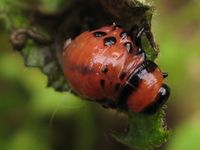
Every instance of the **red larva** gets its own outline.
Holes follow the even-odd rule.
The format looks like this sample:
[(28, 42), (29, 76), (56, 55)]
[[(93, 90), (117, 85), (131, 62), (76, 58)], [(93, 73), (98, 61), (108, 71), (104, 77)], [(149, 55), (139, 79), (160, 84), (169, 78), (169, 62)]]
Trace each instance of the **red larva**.
[(109, 107), (120, 109), (129, 109), (135, 112), (153, 112), (162, 106), (169, 96), (169, 89), (163, 82), (163, 78), (167, 75), (162, 73), (155, 63), (146, 59), (144, 51), (143, 52), (139, 46), (136, 46), (136, 42), (132, 41), (129, 35), (121, 28), (114, 25), (110, 26), (106, 26), (93, 31), (88, 31), (81, 34), (73, 41), (68, 41), (64, 49), (63, 56), (63, 69), (66, 78), (73, 91), (82, 97), (99, 102)]

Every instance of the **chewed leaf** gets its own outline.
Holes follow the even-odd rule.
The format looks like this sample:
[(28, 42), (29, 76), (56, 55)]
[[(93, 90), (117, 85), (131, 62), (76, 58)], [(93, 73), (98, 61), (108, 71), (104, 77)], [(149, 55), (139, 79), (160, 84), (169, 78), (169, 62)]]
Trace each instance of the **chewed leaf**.
[[(0, 0), (0, 24), (3, 19), (6, 29), (13, 34), (11, 34), (11, 40), (14, 48), (17, 49), (24, 58), (26, 67), (39, 67), (48, 77), (48, 85), (59, 91), (66, 91), (70, 89), (65, 80), (62, 70), (62, 62), (60, 56), (62, 55), (62, 51), (65, 41), (70, 38), (74, 38), (84, 31), (100, 27), (115, 22), (121, 24), (125, 30), (133, 32), (133, 36), (138, 30), (145, 26), (148, 30), (142, 37), (142, 47), (145, 51), (148, 59), (153, 60), (157, 57), (159, 51), (157, 45), (151, 32), (151, 19), (155, 8), (144, 0), (87, 0), (87, 2), (82, 0), (52, 0), (38, 0), (34, 1), (34, 6), (31, 2), (27, 1), (20, 2), (20, 0)], [(129, 128), (127, 133), (123, 135), (119, 134), (114, 134), (116, 140), (131, 147), (143, 149), (147, 149), (165, 142), (169, 134), (163, 126), (163, 112), (161, 111), (152, 115), (148, 115), (129, 112)], [(14, 37), (20, 37), (15, 39)]]
[[(54, 44), (51, 36), (48, 32), (49, 28), (42, 26), (44, 25), (39, 24), (35, 22), (38, 16), (34, 16), (33, 9), (35, 6), (28, 2), (24, 2), (24, 3), (16, 1), (8, 0), (2, 0), (0, 3), (0, 20), (4, 21), (5, 28), (10, 32), (12, 32), (10, 40), (14, 49), (18, 50), (24, 58), (26, 67), (37, 67), (41, 69), (48, 77), (48, 85), (59, 91), (68, 90), (69, 88), (67, 85), (66, 81), (63, 76), (61, 68), (56, 57), (56, 52), (53, 46)], [(35, 23), (35, 26), (31, 25), (34, 21)], [(43, 3), (44, 6), (48, 5), (47, 3)]]
[(164, 126), (163, 117), (164, 114), (162, 110), (161, 111), (154, 113), (156, 114), (151, 115), (139, 113), (135, 113), (129, 112), (129, 123), (127, 133), (122, 134), (120, 133), (114, 133), (113, 135), (117, 141), (118, 141), (132, 148), (140, 149), (144, 150), (145, 149), (150, 149), (156, 146), (158, 146), (162, 144), (164, 141), (165, 143), (169, 135), (169, 131), (166, 130)]
[(47, 75), (48, 75), (49, 80), (48, 81), (48, 86), (51, 86), (60, 91), (67, 91), (69, 88), (63, 75), (58, 63), (55, 58), (56, 57), (51, 54), (54, 54), (50, 52), (53, 51), (46, 46), (41, 46), (43, 47), (38, 46), (32, 42), (28, 42), (26, 47), (21, 51), (21, 53), (25, 59), (26, 65), (28, 67), (38, 67)]

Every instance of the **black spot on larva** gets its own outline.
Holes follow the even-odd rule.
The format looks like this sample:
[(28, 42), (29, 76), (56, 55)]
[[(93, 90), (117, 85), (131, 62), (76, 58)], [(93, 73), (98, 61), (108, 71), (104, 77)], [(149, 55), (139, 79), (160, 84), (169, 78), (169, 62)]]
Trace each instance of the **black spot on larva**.
[(117, 107), (121, 109), (126, 109), (127, 107), (127, 102), (128, 98), (135, 89), (129, 84), (126, 84), (123, 88), (119, 96), (117, 104)]
[(118, 91), (120, 87), (120, 83), (116, 83), (115, 86), (115, 90)]
[(127, 101), (129, 96), (136, 91), (137, 91), (138, 88), (141, 80), (137, 73), (135, 74), (133, 74), (128, 81), (128, 83), (126, 83), (121, 92), (118, 99), (118, 103), (117, 104), (118, 108), (125, 109), (127, 106)]
[(124, 45), (126, 48), (128, 52), (128, 53), (132, 53), (133, 51), (132, 43), (130, 42), (126, 42)]
[(101, 37), (106, 35), (108, 33), (101, 31), (97, 31), (93, 33), (95, 37)]
[(101, 69), (102, 74), (103, 73), (107, 73), (108, 71), (108, 67), (107, 66), (103, 66)]
[(146, 66), (145, 69), (148, 70), (146, 71), (150, 73), (154, 72), (157, 67), (157, 65), (151, 61), (146, 61), (145, 64), (146, 62)]
[(116, 39), (115, 37), (108, 37), (104, 39), (104, 45), (106, 46), (110, 46), (115, 44), (117, 40)]
[(125, 78), (126, 74), (126, 72), (122, 72), (119, 77), (121, 81), (122, 80)]
[(138, 76), (139, 74), (140, 73), (133, 75), (129, 80), (128, 82), (136, 89), (138, 88), (141, 80), (142, 79)]
[(128, 35), (129, 34), (125, 31), (123, 31), (120, 33), (120, 37), (123, 39), (125, 39)]
[(105, 84), (105, 80), (101, 79), (100, 81), (100, 85), (103, 90)]

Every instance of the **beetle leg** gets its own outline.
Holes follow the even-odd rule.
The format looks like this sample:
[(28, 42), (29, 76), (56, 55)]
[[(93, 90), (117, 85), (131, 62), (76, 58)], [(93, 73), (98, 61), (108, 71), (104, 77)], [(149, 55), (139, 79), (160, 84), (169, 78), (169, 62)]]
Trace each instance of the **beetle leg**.
[(149, 25), (148, 24), (145, 28), (145, 33), (148, 40), (151, 46), (155, 51), (159, 51), (158, 45), (156, 44), (153, 34), (150, 29)]
[(158, 47), (156, 43), (153, 35), (151, 31), (150, 26), (149, 24), (144, 22), (141, 28), (139, 29), (138, 30), (138, 31), (135, 37), (136, 45), (139, 47), (141, 47), (141, 38), (143, 35), (144, 33), (146, 36), (146, 37), (148, 40), (151, 46), (155, 51), (159, 51)]
[(162, 73), (163, 77), (164, 78), (168, 77), (168, 73), (164, 72)]
[(143, 34), (145, 31), (145, 27), (141, 27), (143, 28), (139, 29), (137, 33), (136, 32), (135, 42), (138, 47), (142, 48), (141, 38)]

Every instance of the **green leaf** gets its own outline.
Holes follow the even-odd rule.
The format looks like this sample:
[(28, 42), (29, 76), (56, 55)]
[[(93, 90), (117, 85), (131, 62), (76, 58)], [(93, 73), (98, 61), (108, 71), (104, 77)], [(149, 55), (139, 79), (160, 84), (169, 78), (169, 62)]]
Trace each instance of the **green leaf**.
[[(43, 13), (48, 14), (52, 14), (59, 13), (67, 9), (69, 9), (67, 8), (71, 5), (72, 1), (72, 0), (38, 0), (39, 1), (38, 10)], [(73, 0), (73, 1), (77, 1), (75, 0)]]
[(143, 48), (146, 53), (147, 59), (154, 61), (157, 57), (159, 52), (159, 47), (158, 49), (157, 44), (155, 48), (152, 46), (151, 45), (149, 42), (149, 41), (146, 36), (142, 36), (142, 44)]
[(152, 149), (153, 147), (161, 145), (161, 143), (166, 142), (169, 135), (169, 131), (166, 130), (164, 125), (163, 118), (164, 113), (163, 110), (161, 110), (155, 113), (156, 114), (150, 115), (146, 114), (129, 112), (129, 124), (127, 132), (123, 134), (119, 133), (114, 133), (113, 136), (114, 136), (116, 140), (129, 146), (129, 147), (143, 150), (146, 149)]
[(8, 0), (1, 0), (0, 3), (0, 20), (3, 20), (4, 22), (4, 26), (5, 24), (6, 29), (11, 30), (13, 28), (21, 27), (25, 27), (29, 21), (22, 15), (22, 7), (15, 5), (16, 4), (12, 2), (14, 1)]
[[(63, 75), (62, 72), (61, 68), (56, 57), (55, 56), (55, 50), (51, 44), (47, 45), (46, 42), (44, 45), (35, 41), (34, 39), (26, 39), (24, 47), (20, 51), (20, 52), (24, 58), (25, 62), (25, 65), (29, 67), (39, 67), (48, 77), (48, 86), (52, 86), (55, 90), (64, 91), (69, 90), (69, 88)], [(28, 29), (32, 30), (36, 33), (41, 36), (41, 38), (47, 41), (51, 40), (50, 36), (48, 33), (48, 28), (46, 31), (44, 26), (40, 24), (35, 20), (37, 16), (30, 18), (31, 14), (35, 5), (31, 6), (32, 2), (28, 1), (24, 2), (8, 0), (3, 0), (1, 1), (0, 2), (0, 20), (4, 21), (5, 28), (10, 32), (17, 32), (19, 28), (20, 29)], [(35, 22), (35, 26), (30, 25), (34, 22)], [(47, 6), (47, 3), (43, 3), (43, 5)]]
[(178, 125), (173, 135), (170, 140), (169, 144), (168, 144), (166, 149), (169, 150), (189, 150), (187, 149), (195, 150), (199, 150), (200, 148), (200, 141), (199, 143), (200, 135), (200, 130), (199, 125), (200, 127), (200, 121), (199, 119), (200, 115), (198, 111), (196, 114), (191, 114), (192, 116), (188, 119), (187, 119), (180, 124), (182, 125)]

